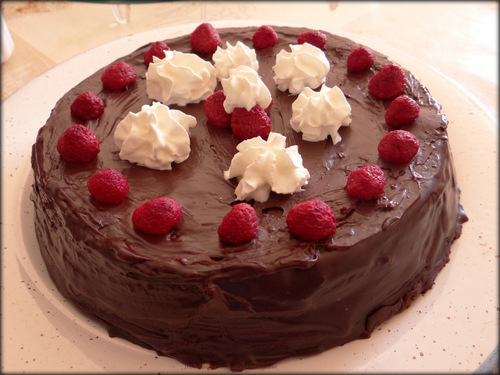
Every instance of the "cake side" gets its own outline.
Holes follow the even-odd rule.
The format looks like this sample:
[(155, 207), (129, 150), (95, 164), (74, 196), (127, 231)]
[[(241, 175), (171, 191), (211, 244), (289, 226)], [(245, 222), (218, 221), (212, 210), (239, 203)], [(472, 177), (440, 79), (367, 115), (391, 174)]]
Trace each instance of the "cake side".
[[(129, 111), (138, 112), (143, 105), (152, 103), (145, 93), (144, 47), (123, 58), (138, 72), (138, 79), (125, 90), (113, 91), (103, 88), (99, 78), (104, 68), (72, 89), (58, 102), (33, 148), (35, 224), (42, 253), (52, 278), (64, 296), (109, 323), (112, 335), (119, 335), (195, 367), (205, 363), (237, 369), (267, 366), (290, 356), (310, 354), (369, 335), (376, 325), (408, 306), (411, 300), (431, 287), (438, 272), (448, 260), (451, 242), (459, 236), (465, 216), (461, 208), (446, 132), (447, 123), (436, 100), (408, 71), (405, 93), (419, 102), (421, 110), (418, 120), (403, 127), (418, 137), (422, 147), (410, 165), (392, 165), (379, 160), (376, 145), (389, 130), (383, 118), (390, 101), (372, 98), (366, 89), (371, 76), (390, 60), (377, 52), (373, 69), (363, 72), (347, 72), (346, 57), (358, 44), (329, 34), (326, 54), (332, 66), (326, 84), (341, 87), (352, 108), (352, 125), (339, 131), (343, 140), (335, 146), (330, 140), (313, 143), (304, 141), (289, 126), (293, 96), (275, 88), (272, 69), (276, 53), (294, 43), (302, 29), (276, 27), (281, 42), (273, 48), (257, 51), (259, 74), (270, 90), (274, 101), (270, 113), (273, 131), (286, 135), (288, 145), (297, 144), (312, 179), (303, 192), (285, 196), (272, 193), (267, 203), (252, 202), (261, 222), (256, 240), (243, 245), (225, 245), (217, 238), (217, 227), (234, 200), (234, 182), (223, 178), (239, 141), (226, 129), (216, 128), (207, 123), (202, 104), (190, 104), (184, 107), (171, 106), (196, 117), (198, 124), (191, 132), (191, 156), (168, 172), (139, 167), (120, 159), (112, 138), (115, 127)], [(71, 123), (82, 122), (69, 114), (70, 103), (83, 91), (91, 91), (102, 97), (107, 107), (102, 118), (84, 123), (98, 135), (102, 151), (95, 160), (79, 166), (62, 161), (55, 148), (58, 137)], [(329, 238), (313, 242), (297, 239), (286, 230), (285, 215), (295, 203), (314, 198), (322, 199), (332, 207), (337, 218), (337, 232)], [(137, 205), (157, 196), (171, 196), (183, 205), (183, 220), (166, 237), (148, 236), (135, 230), (129, 218)], [(126, 176), (132, 189), (127, 200), (116, 207), (92, 201), (85, 183), (96, 170), (115, 168)], [(387, 183), (383, 199), (365, 203), (349, 196), (344, 188), (347, 175), (359, 166), (378, 163), (386, 173)], [(241, 41), (251, 47), (255, 28), (219, 29), (223, 43)], [(165, 41), (171, 49), (190, 53), (189, 35)]]

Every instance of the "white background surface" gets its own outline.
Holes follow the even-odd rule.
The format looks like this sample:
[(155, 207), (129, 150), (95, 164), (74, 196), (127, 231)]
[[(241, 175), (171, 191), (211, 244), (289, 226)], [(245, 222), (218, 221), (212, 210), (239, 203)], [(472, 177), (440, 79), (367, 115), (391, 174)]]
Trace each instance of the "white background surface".
[[(369, 340), (359, 340), (310, 358), (289, 360), (267, 369), (253, 371), (257, 373), (310, 372), (472, 372), (477, 370), (498, 343), (498, 322), (497, 173), (497, 125), (463, 89), (432, 68), (392, 47), (360, 36), (343, 34), (386, 54), (413, 72), (442, 104), (450, 122), (449, 133), (459, 181), (463, 189), (462, 201), (470, 220), (464, 225), (463, 236), (453, 245), (450, 262), (438, 276), (434, 287), (424, 296), (416, 300), (410, 308), (379, 327)], [(170, 27), (126, 37), (72, 58), (39, 76), (2, 103), (2, 321), (2, 372), (11, 372), (127, 372), (189, 372), (202, 373), (207, 371), (190, 369), (169, 358), (159, 357), (154, 353), (119, 339), (110, 339), (102, 326), (77, 311), (60, 297), (48, 277), (38, 252), (32, 224), (32, 205), (29, 199), (32, 177), (30, 163), (31, 147), (39, 127), (43, 125), (58, 98), (80, 81), (102, 66), (150, 41), (190, 32), (196, 25)], [(231, 25), (235, 21), (213, 22), (216, 27)], [(255, 25), (260, 21), (246, 22)]]

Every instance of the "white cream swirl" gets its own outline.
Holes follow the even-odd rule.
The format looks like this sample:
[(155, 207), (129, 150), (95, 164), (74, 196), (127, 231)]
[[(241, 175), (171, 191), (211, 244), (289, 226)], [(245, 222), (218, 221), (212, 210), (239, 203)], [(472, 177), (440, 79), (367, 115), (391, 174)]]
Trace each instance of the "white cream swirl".
[(190, 144), (189, 129), (197, 125), (197, 119), (178, 110), (174, 110), (158, 102), (153, 102), (152, 106), (144, 105), (138, 113), (129, 112), (125, 118), (117, 125), (114, 134), (114, 142), (120, 149), (119, 158), (146, 167), (161, 170), (170, 170), (172, 162), (179, 163), (187, 159), (190, 153)]
[(219, 79), (228, 78), (230, 70), (238, 66), (243, 65), (248, 66), (258, 72), (259, 65), (256, 56), (255, 50), (250, 48), (241, 42), (239, 41), (233, 46), (228, 42), (226, 42), (226, 50), (218, 46), (212, 57), (214, 64), (217, 78)]
[(336, 86), (331, 89), (324, 84), (319, 92), (314, 91), (308, 87), (303, 90), (292, 104), (292, 116), (290, 120), (291, 127), (297, 132), (302, 132), (302, 139), (314, 142), (324, 140), (330, 135), (334, 144), (338, 143), (341, 139), (338, 130), (341, 126), (348, 126), (351, 122), (351, 107), (347, 101), (342, 91)]
[(307, 184), (310, 177), (308, 170), (302, 166), (302, 158), (298, 151), (298, 146), (296, 145), (285, 148), (286, 142), (286, 137), (278, 133), (271, 132), (266, 141), (259, 137), (252, 138), (241, 142), (237, 147), (238, 153), (233, 157), (229, 169), (224, 172), (224, 177), (228, 180), (237, 176), (239, 180), (235, 193), (238, 200), (246, 200), (253, 199), (259, 202), (265, 202), (269, 197), (271, 191), (280, 194), (290, 194), (301, 191), (303, 186)]
[(291, 53), (284, 50), (280, 51), (276, 57), (276, 63), (272, 68), (275, 74), (273, 78), (279, 90), (284, 91), (288, 89), (291, 94), (298, 94), (307, 86), (312, 88), (316, 88), (326, 81), (326, 76), (330, 69), (330, 64), (324, 52), (318, 48), (308, 43), (292, 45), (290, 45)]
[(224, 108), (227, 113), (232, 113), (235, 108), (245, 108), (248, 112), (257, 104), (258, 104), (265, 109), (271, 104), (272, 98), (269, 90), (255, 70), (245, 65), (241, 65), (230, 70), (228, 78), (222, 79), (221, 82), (226, 98), (223, 104)]
[(207, 98), (213, 93), (217, 83), (214, 66), (209, 62), (202, 59), (198, 55), (174, 51), (165, 51), (165, 58), (161, 59), (153, 55), (153, 62), (149, 64), (146, 74), (146, 90), (148, 97), (154, 100), (159, 101), (166, 105), (175, 104), (182, 106), (191, 103), (197, 103)]

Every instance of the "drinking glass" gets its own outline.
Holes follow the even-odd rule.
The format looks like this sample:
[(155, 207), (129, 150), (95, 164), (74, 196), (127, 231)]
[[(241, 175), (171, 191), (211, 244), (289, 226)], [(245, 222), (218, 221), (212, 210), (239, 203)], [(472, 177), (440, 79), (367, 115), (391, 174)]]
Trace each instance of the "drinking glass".
[(121, 24), (125, 24), (129, 22), (130, 20), (130, 4), (127, 4), (117, 3), (115, 4), (111, 4), (112, 11), (114, 15), (117, 22)]

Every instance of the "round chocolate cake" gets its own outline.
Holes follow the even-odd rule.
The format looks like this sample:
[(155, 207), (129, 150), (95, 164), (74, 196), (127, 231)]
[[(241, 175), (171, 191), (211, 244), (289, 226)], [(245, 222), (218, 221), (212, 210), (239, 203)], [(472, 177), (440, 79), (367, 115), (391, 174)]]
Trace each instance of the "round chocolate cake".
[[(114, 90), (104, 87), (101, 78), (106, 66), (80, 83), (59, 100), (33, 146), (32, 159), (34, 178), (32, 198), (35, 208), (35, 226), (40, 248), (50, 275), (62, 295), (82, 309), (106, 322), (110, 336), (118, 336), (194, 367), (205, 365), (239, 370), (269, 366), (285, 358), (315, 354), (353, 340), (369, 337), (376, 326), (408, 307), (414, 299), (431, 288), (438, 272), (448, 263), (451, 243), (460, 236), (466, 217), (462, 209), (448, 141), (446, 117), (440, 112), (440, 105), (411, 73), (405, 70), (406, 84), (403, 93), (420, 104), (419, 118), (400, 127), (416, 136), (421, 148), (410, 163), (389, 163), (380, 158), (377, 148), (380, 139), (392, 130), (383, 118), (393, 99), (378, 99), (368, 92), (369, 79), (392, 60), (376, 52), (372, 68), (356, 72), (347, 70), (347, 57), (359, 44), (328, 33), (324, 53), (331, 66), (324, 85), (341, 88), (351, 108), (350, 125), (339, 129), (340, 140), (307, 141), (289, 126), (296, 94), (278, 89), (273, 77), (277, 53), (288, 49), (306, 29), (273, 26), (280, 41), (273, 47), (256, 50), (258, 73), (273, 97), (269, 112), (271, 131), (286, 136), (286, 146), (296, 145), (311, 178), (302, 190), (289, 195), (272, 192), (266, 201), (247, 200), (257, 214), (259, 225), (255, 239), (241, 244), (228, 244), (218, 237), (218, 226), (236, 200), (235, 190), (238, 180), (224, 178), (241, 141), (230, 129), (213, 126), (205, 114), (203, 101), (182, 106), (174, 104), (168, 106), (196, 118), (197, 124), (189, 130), (191, 152), (184, 162), (173, 164), (170, 170), (152, 169), (121, 159), (113, 137), (117, 125), (131, 112), (136, 113), (153, 102), (146, 93), (146, 66), (143, 55), (152, 45), (147, 45), (118, 60), (133, 66), (138, 78), (124, 89)], [(336, 233), (319, 240), (304, 240), (289, 231), (285, 218), (294, 204), (318, 198), (330, 206), (336, 217)], [(156, 197), (170, 197), (182, 206), (182, 220), (166, 235), (147, 234), (133, 226), (132, 214), (139, 205)], [(100, 154), (85, 164), (65, 161), (55, 147), (65, 129), (78, 123), (92, 130), (99, 138)], [(100, 203), (89, 194), (87, 182), (93, 174), (110, 167), (120, 172), (129, 181), (129, 196), (119, 204)], [(378, 165), (387, 179), (382, 198), (363, 201), (348, 194), (345, 187), (349, 173), (365, 165)], [(72, 116), (70, 106), (78, 95), (87, 91), (97, 94), (105, 103), (105, 111), (98, 119), (86, 120)], [(253, 49), (252, 37), (258, 27), (218, 29), (223, 46), (240, 42)], [(172, 51), (195, 54), (212, 63), (212, 54), (197, 53), (190, 45), (190, 35), (164, 40)], [(218, 80), (216, 90), (222, 89)]]

